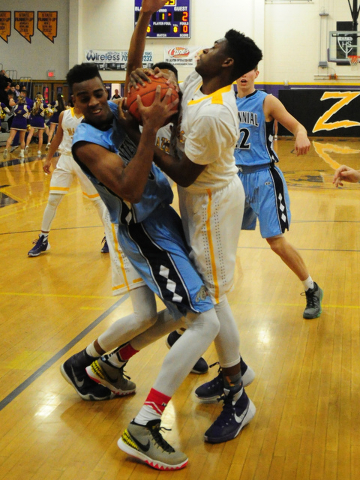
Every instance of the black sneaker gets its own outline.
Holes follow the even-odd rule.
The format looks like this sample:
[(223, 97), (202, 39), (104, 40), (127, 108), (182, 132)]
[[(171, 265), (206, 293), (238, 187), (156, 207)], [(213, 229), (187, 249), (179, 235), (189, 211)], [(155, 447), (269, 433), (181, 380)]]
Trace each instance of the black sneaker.
[[(207, 372), (209, 367), (206, 361), (203, 357), (200, 357), (199, 359), (194, 366), (191, 371), (191, 373), (199, 374), (203, 374)], [(168, 336), (166, 342), (167, 348), (171, 348), (174, 344), (181, 336), (177, 331), (172, 331)]]
[(106, 237), (105, 235), (102, 241), (102, 244), (101, 253), (109, 253), (109, 248), (107, 242)]
[(60, 369), (61, 373), (67, 382), (74, 387), (79, 396), (84, 400), (97, 401), (110, 399), (115, 397), (115, 394), (111, 392), (108, 388), (98, 384), (89, 378), (86, 372), (85, 368), (90, 365), (96, 359), (87, 354), (85, 349), (69, 358), (66, 362), (61, 365)]
[(130, 455), (143, 461), (150, 466), (158, 470), (178, 470), (185, 467), (188, 463), (188, 459), (186, 455), (180, 451), (176, 451), (171, 445), (166, 442), (161, 433), (160, 420), (153, 420), (148, 422), (145, 426), (139, 425), (132, 421), (124, 432), (122, 436), (118, 441), (118, 445), (121, 450)]
[(305, 291), (306, 299), (306, 307), (303, 314), (303, 318), (308, 319), (314, 319), (320, 316), (322, 312), (321, 303), (323, 296), (323, 291), (314, 281), (314, 287)]
[(49, 250), (50, 249), (50, 245), (48, 241), (48, 237), (46, 237), (42, 234), (40, 234), (38, 240), (33, 242), (34, 243), (34, 247), (28, 252), (28, 256), (33, 257), (39, 256), (42, 253)]
[(224, 403), (222, 412), (216, 420), (206, 432), (204, 438), (206, 442), (213, 443), (220, 443), (228, 441), (235, 438), (245, 426), (249, 423), (256, 413), (256, 409), (254, 405), (247, 395), (244, 388), (242, 387), (232, 387), (229, 389), (224, 389), (224, 395), (220, 398)]
[[(216, 402), (223, 393), (224, 389), (224, 383), (221, 366), (219, 368), (217, 377), (208, 382), (207, 382), (200, 386), (195, 390), (195, 394), (198, 399), (203, 403), (211, 403)], [(243, 385), (244, 387), (252, 383), (255, 377), (255, 372), (240, 358), (240, 365)], [(209, 366), (211, 368), (215, 366), (215, 365), (219, 365), (219, 361)]]

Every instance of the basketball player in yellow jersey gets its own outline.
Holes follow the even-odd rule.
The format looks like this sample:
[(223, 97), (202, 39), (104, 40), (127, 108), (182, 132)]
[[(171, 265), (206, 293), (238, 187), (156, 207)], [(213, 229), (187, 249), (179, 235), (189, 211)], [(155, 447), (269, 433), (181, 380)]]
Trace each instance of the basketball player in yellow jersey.
[[(40, 235), (33, 248), (28, 252), (28, 256), (35, 257), (50, 249), (48, 238), (52, 222), (55, 216), (58, 207), (63, 197), (69, 190), (75, 175), (79, 178), (84, 195), (91, 200), (97, 210), (105, 229), (109, 227), (109, 234), (111, 230), (110, 220), (105, 218), (109, 216), (106, 208), (99, 195), (92, 184), (74, 160), (71, 153), (72, 139), (77, 127), (83, 119), (82, 114), (74, 107), (61, 112), (57, 131), (47, 154), (43, 168), (46, 174), (50, 174), (51, 160), (58, 148), (61, 154), (56, 167), (52, 174), (48, 202), (44, 212)], [(102, 249), (102, 253), (108, 253), (108, 245), (105, 239), (105, 243)]]
[[(161, 169), (178, 184), (180, 209), (185, 235), (191, 250), (191, 256), (213, 301), (220, 324), (220, 332), (214, 341), (224, 377), (224, 407), (222, 413), (205, 434), (205, 440), (212, 443), (218, 443), (234, 439), (255, 414), (255, 407), (245, 393), (241, 377), (238, 330), (225, 294), (232, 288), (237, 247), (244, 207), (244, 192), (238, 178), (233, 153), (239, 135), (237, 111), (232, 83), (240, 76), (256, 66), (263, 54), (251, 39), (234, 30), (229, 30), (223, 39), (216, 41), (213, 47), (204, 50), (199, 59), (195, 71), (186, 79), (181, 88), (183, 95), (177, 131), (177, 156), (168, 155), (156, 149), (154, 160)], [(130, 46), (129, 59), (135, 68), (140, 67), (148, 22), (155, 11), (156, 0), (143, 0), (142, 9)], [(132, 76), (135, 81), (149, 80), (141, 69), (137, 69)]]

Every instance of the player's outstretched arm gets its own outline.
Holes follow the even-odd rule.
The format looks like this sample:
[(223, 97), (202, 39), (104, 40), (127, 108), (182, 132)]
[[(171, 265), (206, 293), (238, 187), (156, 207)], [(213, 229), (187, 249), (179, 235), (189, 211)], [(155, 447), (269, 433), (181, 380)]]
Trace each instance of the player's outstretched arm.
[(310, 148), (310, 144), (305, 127), (289, 113), (281, 102), (276, 97), (269, 95), (265, 98), (264, 105), (264, 112), (266, 121), (277, 120), (281, 124), (295, 136), (295, 150), (298, 155), (302, 155), (307, 154)]
[(125, 85), (125, 92), (127, 92), (130, 74), (135, 69), (142, 67), (142, 61), (145, 45), (147, 30), (152, 14), (161, 8), (166, 4), (167, 0), (143, 0), (141, 9), (137, 24), (135, 28), (130, 42)]
[(335, 172), (333, 180), (333, 184), (337, 187), (339, 186), (343, 186), (343, 181), (354, 183), (360, 182), (360, 170), (356, 170), (352, 168), (345, 165), (341, 165)]

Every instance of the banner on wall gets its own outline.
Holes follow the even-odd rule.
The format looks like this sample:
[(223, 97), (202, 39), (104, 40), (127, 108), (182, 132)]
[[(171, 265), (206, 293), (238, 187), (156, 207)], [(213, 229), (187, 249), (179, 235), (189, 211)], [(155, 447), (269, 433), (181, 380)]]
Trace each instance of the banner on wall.
[(8, 42), (8, 38), (11, 34), (11, 12), (9, 11), (0, 11), (0, 36), (7, 44)]
[[(309, 136), (318, 136), (325, 137), (329, 136), (340, 137), (356, 137), (360, 136), (360, 124), (359, 120), (360, 102), (360, 91), (349, 91), (314, 89), (306, 89), (302, 90), (279, 90), (279, 98), (286, 108), (306, 129)], [(283, 126), (279, 125), (279, 135), (290, 135)]]
[(164, 47), (164, 61), (172, 64), (177, 67), (178, 66), (192, 67), (193, 68), (196, 66), (197, 60), (201, 53), (202, 53), (203, 47), (195, 47), (173, 46)]
[(54, 40), (57, 36), (58, 11), (37, 11), (37, 29), (47, 38), (54, 44)]
[(15, 11), (14, 14), (15, 18), (14, 27), (17, 32), (22, 36), (31, 44), (31, 38), (34, 34), (34, 11)]
[[(85, 58), (84, 62), (88, 63), (92, 63), (96, 64), (99, 70), (106, 71), (126, 71), (127, 64), (128, 58), (128, 51), (98, 50), (85, 50)], [(153, 63), (153, 51), (145, 51), (143, 55), (143, 68), (150, 68)]]

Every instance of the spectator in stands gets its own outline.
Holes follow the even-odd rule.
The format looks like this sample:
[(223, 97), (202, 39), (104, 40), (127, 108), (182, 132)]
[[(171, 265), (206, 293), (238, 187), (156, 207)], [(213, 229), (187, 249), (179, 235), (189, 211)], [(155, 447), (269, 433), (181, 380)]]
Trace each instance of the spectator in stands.
[(15, 86), (15, 93), (17, 97), (20, 95), (20, 86), (21, 85), (17, 84)]
[(9, 77), (6, 73), (5, 70), (1, 70), (0, 73), (0, 89), (1, 91), (5, 89), (5, 88), (8, 84), (8, 82), (12, 83), (11, 79)]
[(11, 83), (6, 81), (3, 85), (0, 90), (0, 101), (6, 104), (8, 101), (8, 93), (11, 93), (10, 86), (11, 88)]
[(21, 95), (26, 99), (26, 103), (29, 109), (31, 109), (33, 107), (34, 101), (28, 97), (28, 92), (26, 86), (22, 87), (20, 94)]
[(11, 85), (10, 89), (11, 91), (14, 95), (16, 99), (17, 99), (17, 98), (19, 94), (16, 90), (15, 85)]
[(119, 94), (119, 90), (117, 89), (115, 89), (115, 93), (112, 97), (111, 100), (118, 99), (122, 98), (121, 97)]

